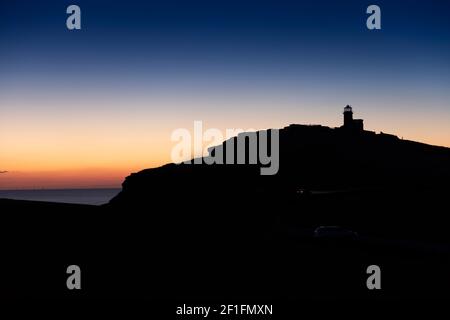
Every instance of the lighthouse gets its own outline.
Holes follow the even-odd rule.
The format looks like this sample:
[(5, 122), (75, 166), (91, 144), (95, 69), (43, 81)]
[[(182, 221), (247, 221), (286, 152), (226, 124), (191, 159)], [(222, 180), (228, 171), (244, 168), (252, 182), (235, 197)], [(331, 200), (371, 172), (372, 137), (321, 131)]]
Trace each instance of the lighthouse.
[(363, 123), (363, 119), (353, 119), (353, 111), (351, 106), (347, 105), (344, 109), (343, 116), (344, 114), (344, 122), (342, 128), (349, 131), (356, 132), (360, 132), (364, 131)]
[(352, 107), (349, 105), (347, 105), (344, 109), (343, 116), (344, 114), (344, 127), (348, 127), (352, 126), (353, 122), (353, 114)]

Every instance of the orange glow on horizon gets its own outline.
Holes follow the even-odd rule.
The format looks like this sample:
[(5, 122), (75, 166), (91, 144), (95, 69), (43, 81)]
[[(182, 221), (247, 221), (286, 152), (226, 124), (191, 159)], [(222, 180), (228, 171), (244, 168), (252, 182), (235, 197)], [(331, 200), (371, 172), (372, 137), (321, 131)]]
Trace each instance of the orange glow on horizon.
[[(280, 102), (259, 99), (251, 101), (237, 97), (235, 101), (202, 101), (197, 104), (190, 100), (183, 104), (183, 111), (177, 111), (179, 106), (160, 102), (152, 104), (146, 109), (111, 103), (111, 113), (98, 107), (91, 110), (77, 111), (76, 106), (66, 109), (59, 114), (56, 110), (45, 114), (31, 110), (29, 114), (15, 114), (11, 110), (8, 114), (8, 121), (0, 120), (0, 171), (9, 171), (0, 175), (0, 189), (71, 188), (119, 187), (125, 178), (131, 173), (147, 168), (157, 167), (170, 162), (172, 148), (176, 143), (170, 140), (172, 131), (179, 128), (185, 128), (192, 132), (194, 120), (203, 120), (204, 130), (214, 127), (224, 132), (228, 129), (252, 129), (281, 128), (293, 123), (306, 124), (320, 124), (332, 127), (341, 126), (343, 102), (331, 109), (328, 103), (303, 102), (298, 99), (285, 99)], [(394, 109), (387, 106), (383, 108), (356, 102), (354, 106), (355, 118), (363, 118), (366, 130), (381, 131), (394, 134), (405, 139), (443, 146), (450, 146), (449, 114), (423, 112), (417, 105), (405, 116), (406, 107)], [(284, 109), (278, 108), (278, 103), (283, 103)]]

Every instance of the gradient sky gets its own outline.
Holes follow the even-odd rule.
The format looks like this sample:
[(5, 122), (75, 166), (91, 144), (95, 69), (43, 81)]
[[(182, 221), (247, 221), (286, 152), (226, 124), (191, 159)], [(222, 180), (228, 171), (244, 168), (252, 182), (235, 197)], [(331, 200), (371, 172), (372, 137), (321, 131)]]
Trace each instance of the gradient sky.
[[(343, 106), (352, 104), (356, 117), (365, 118), (365, 129), (393, 133), (403, 138), (450, 147), (450, 2), (445, 0), (395, 1), (263, 1), (196, 1), (192, 0), (174, 1), (31, 1), (13, 0), (0, 2), (0, 172), (0, 189), (90, 187), (119, 186), (125, 176), (131, 172), (169, 162), (171, 149), (176, 144), (170, 141), (171, 132), (178, 128), (193, 129), (193, 120), (203, 120), (205, 128), (279, 128), (295, 122), (340, 126)], [(82, 31), (69, 31), (66, 27), (66, 7), (71, 4), (80, 5), (82, 13)], [(380, 5), (382, 12), (382, 30), (370, 31), (366, 28), (366, 7), (371, 4)]]

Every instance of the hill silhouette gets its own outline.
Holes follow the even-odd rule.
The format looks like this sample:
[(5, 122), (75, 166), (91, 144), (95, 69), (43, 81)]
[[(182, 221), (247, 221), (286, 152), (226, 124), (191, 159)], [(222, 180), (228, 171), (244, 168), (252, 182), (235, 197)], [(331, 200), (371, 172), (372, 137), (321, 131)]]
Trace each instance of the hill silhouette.
[[(161, 194), (177, 194), (194, 196), (200, 192), (204, 195), (211, 193), (224, 192), (235, 194), (281, 194), (285, 196), (294, 195), (300, 190), (331, 191), (374, 188), (393, 189), (438, 189), (447, 188), (450, 175), (450, 149), (401, 139), (393, 135), (368, 131), (355, 132), (315, 125), (291, 125), (279, 130), (279, 171), (274, 176), (261, 176), (260, 171), (261, 164), (248, 164), (249, 145), (246, 145), (246, 156), (247, 164), (234, 165), (220, 164), (169, 164), (158, 168), (148, 169), (129, 175), (123, 184), (123, 191), (111, 201), (110, 205), (142, 205)], [(236, 136), (211, 149), (211, 154), (220, 149), (225, 150), (230, 143), (236, 151)], [(258, 138), (262, 131), (255, 133)]]

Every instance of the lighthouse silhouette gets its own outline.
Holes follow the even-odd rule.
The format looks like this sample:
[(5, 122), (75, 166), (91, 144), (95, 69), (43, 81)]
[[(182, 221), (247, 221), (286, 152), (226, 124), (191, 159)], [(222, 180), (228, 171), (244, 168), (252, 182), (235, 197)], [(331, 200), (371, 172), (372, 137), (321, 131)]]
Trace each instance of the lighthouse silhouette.
[(342, 128), (349, 131), (356, 132), (360, 132), (364, 131), (363, 120), (364, 119), (353, 119), (353, 111), (351, 106), (347, 105), (344, 109), (343, 116), (344, 114), (344, 124), (340, 127)]

